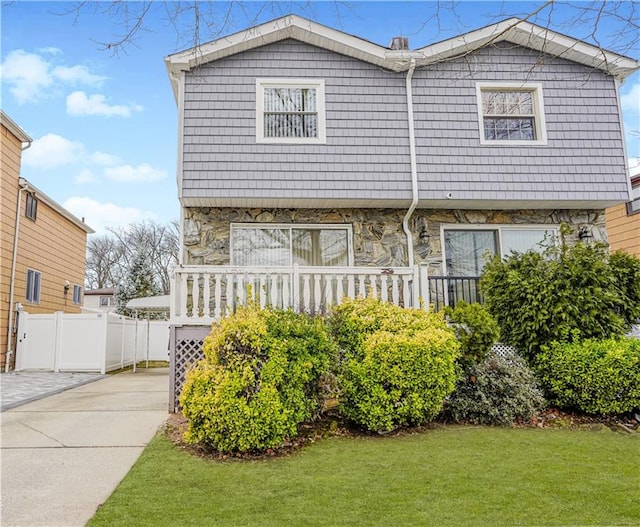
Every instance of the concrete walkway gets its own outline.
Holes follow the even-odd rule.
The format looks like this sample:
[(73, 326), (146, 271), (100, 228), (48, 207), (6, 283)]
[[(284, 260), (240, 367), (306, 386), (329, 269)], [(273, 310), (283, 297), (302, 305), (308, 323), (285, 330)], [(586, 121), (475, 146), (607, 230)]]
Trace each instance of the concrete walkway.
[(118, 374), (0, 413), (1, 468), (1, 499), (0, 524), (4, 527), (66, 527), (83, 526), (94, 514), (98, 506), (107, 499), (137, 459), (158, 428), (167, 419), (168, 393), (168, 367)]

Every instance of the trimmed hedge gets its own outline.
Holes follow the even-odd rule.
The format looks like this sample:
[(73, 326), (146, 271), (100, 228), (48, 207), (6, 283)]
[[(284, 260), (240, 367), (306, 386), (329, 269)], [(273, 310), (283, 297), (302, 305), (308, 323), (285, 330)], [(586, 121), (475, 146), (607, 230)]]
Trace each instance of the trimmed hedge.
[(541, 383), (546, 391), (551, 402), (559, 407), (600, 415), (620, 414), (640, 409), (640, 340), (632, 338), (589, 340), (572, 343), (562, 343), (556, 342), (544, 347), (536, 362), (536, 370)]
[(373, 299), (348, 300), (334, 309), (331, 321), (337, 341), (342, 346), (343, 360), (339, 369), (338, 384), (341, 391), (339, 402), (340, 411), (347, 417), (368, 430), (382, 432), (409, 425), (420, 425), (430, 420), (438, 414), (445, 398), (454, 388), (458, 373), (456, 363), (459, 353), (459, 345), (452, 330), (448, 328), (441, 315), (420, 310), (405, 309)]
[(180, 399), (184, 415), (190, 420), (185, 439), (191, 442), (198, 442), (209, 445), (220, 451), (237, 451), (260, 450), (275, 447), (296, 436), (298, 424), (311, 419), (322, 406), (323, 398), (320, 381), (328, 369), (336, 349), (323, 321), (289, 311), (262, 309), (251, 305), (222, 320), (219, 326), (214, 327), (204, 346), (205, 359), (189, 373)]

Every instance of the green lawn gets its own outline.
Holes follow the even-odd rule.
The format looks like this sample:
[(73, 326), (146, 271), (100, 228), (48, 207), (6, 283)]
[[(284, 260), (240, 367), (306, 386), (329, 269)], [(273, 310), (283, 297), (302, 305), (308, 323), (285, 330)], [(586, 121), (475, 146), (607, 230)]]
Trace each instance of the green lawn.
[(324, 526), (407, 526), (626, 525), (640, 525), (640, 435), (627, 435), (606, 431), (555, 430), (448, 427), (400, 437), (329, 438), (308, 446), (292, 456), (254, 461), (213, 461), (196, 458), (175, 447), (165, 436), (156, 436), (119, 487), (91, 521), (88, 526)]

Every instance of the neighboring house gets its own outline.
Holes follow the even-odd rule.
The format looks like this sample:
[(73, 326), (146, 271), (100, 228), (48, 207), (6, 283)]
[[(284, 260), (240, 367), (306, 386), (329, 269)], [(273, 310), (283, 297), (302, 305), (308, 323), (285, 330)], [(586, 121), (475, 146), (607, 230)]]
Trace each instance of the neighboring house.
[(631, 176), (632, 198), (627, 202), (607, 209), (606, 214), (607, 229), (609, 236), (610, 250), (623, 250), (640, 258), (640, 169), (636, 169), (636, 174)]
[(394, 38), (390, 49), (295, 16), (287, 16), (165, 58), (177, 103), (179, 133), (178, 192), (181, 205), (182, 252), (173, 287), (172, 324), (206, 326), (251, 294), (261, 303), (319, 312), (345, 296), (373, 294), (405, 306), (478, 299), (477, 282), (487, 255), (532, 249), (566, 223), (574, 228), (574, 237), (606, 240), (605, 209), (629, 200), (618, 84), (640, 67), (639, 62), (514, 18), (429, 46), (410, 51), (405, 38)]
[(8, 354), (10, 366), (15, 360), (15, 310), (20, 304), (25, 311), (35, 314), (61, 311), (78, 314), (81, 310), (83, 285), (85, 276), (86, 236), (93, 230), (37, 188), (20, 176), (22, 151), (30, 146), (32, 140), (13, 120), (0, 110), (1, 132), (1, 166), (2, 176), (0, 190), (1, 243), (0, 251), (0, 364), (6, 370)]
[(88, 290), (84, 291), (84, 296), (83, 309), (94, 311), (98, 311), (115, 312), (117, 305), (115, 296), (116, 288), (99, 288), (101, 289)]

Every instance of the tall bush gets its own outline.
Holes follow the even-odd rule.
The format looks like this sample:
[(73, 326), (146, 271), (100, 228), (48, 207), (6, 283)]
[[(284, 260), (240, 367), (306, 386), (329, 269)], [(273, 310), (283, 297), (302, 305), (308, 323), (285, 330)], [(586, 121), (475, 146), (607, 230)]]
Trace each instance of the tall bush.
[(536, 361), (536, 369), (541, 383), (547, 392), (551, 402), (562, 408), (573, 409), (592, 414), (620, 414), (640, 409), (640, 339), (630, 338), (592, 340), (570, 343), (556, 342), (544, 347)]
[(205, 358), (197, 368), (189, 372), (180, 400), (184, 414), (189, 420), (186, 440), (207, 444), (221, 451), (245, 451), (275, 447), (296, 436), (298, 425), (312, 418), (322, 404), (321, 380), (335, 354), (335, 346), (323, 321), (289, 311), (263, 309), (251, 305), (222, 320), (219, 326), (214, 327), (204, 346)]
[(598, 244), (585, 244), (581, 242), (571, 247), (561, 244), (547, 248), (544, 252), (515, 253), (505, 259), (496, 256), (486, 265), (480, 282), (488, 310), (497, 319), (502, 340), (514, 346), (531, 361), (538, 354), (542, 346), (557, 341), (592, 338), (602, 339), (622, 335), (628, 331), (633, 317), (640, 307), (640, 281), (626, 282), (623, 275), (628, 272), (634, 276), (638, 258), (610, 257), (605, 246)]

